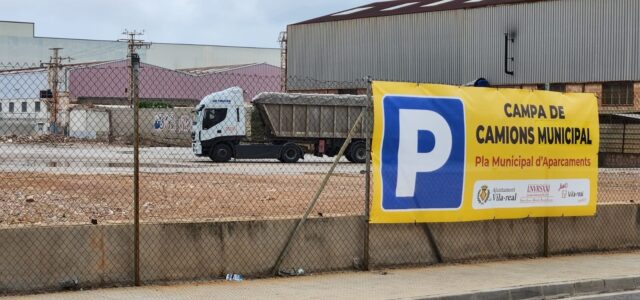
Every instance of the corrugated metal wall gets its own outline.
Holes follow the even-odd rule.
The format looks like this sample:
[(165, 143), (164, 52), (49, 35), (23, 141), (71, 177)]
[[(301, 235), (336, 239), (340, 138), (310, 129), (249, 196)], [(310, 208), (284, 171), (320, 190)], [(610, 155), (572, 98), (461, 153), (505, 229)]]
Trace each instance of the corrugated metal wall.
[[(551, 83), (558, 82), (592, 82), (626, 80), (640, 80), (640, 0), (558, 0), (464, 10), (437, 12), (288, 26), (288, 76), (312, 77), (321, 80), (350, 81), (368, 75), (378, 79), (461, 84), (483, 76), (495, 85)], [(515, 57), (508, 67), (516, 73), (512, 76), (504, 73), (504, 36), (505, 32), (515, 34), (515, 42), (509, 45), (509, 54)]]

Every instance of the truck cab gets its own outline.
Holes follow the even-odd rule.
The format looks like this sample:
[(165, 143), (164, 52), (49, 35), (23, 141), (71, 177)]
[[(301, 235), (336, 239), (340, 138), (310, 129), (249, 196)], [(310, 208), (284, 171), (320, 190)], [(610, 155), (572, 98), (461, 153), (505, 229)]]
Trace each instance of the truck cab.
[[(192, 149), (195, 155), (200, 156), (211, 156), (211, 151), (219, 151), (222, 157), (232, 157), (232, 146), (245, 137), (246, 131), (244, 98), (242, 89), (238, 87), (233, 87), (222, 91), (213, 93), (203, 98), (195, 108), (191, 137), (192, 137)], [(216, 144), (225, 145), (214, 149)]]

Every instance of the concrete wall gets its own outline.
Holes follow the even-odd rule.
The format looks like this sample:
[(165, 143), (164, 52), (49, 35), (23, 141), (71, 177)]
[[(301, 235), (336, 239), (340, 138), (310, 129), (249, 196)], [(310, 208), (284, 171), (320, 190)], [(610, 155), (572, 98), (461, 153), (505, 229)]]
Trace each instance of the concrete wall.
[[(58, 290), (68, 281), (77, 279), (80, 287), (110, 286), (133, 283), (133, 225), (88, 225), (84, 226), (18, 228), (0, 230), (0, 289), (0, 294), (40, 290)], [(141, 277), (144, 282), (150, 282), (218, 278), (229, 272), (256, 276), (268, 274), (285, 243), (287, 237), (295, 224), (295, 220), (157, 224), (143, 224), (141, 228)], [(284, 265), (302, 267), (309, 271), (344, 269), (350, 268), (354, 257), (362, 256), (362, 244), (361, 217), (311, 219), (305, 226)]]
[(93, 139), (99, 139), (104, 140), (108, 138), (110, 128), (109, 119), (109, 115), (107, 111), (103, 110), (102, 111), (93, 109), (75, 109), (70, 112), (69, 135), (70, 136), (78, 138)]
[[(139, 113), (141, 141), (143, 145), (182, 146), (191, 146), (191, 132), (193, 116), (192, 108), (173, 108), (171, 109), (140, 109)], [(133, 141), (133, 109), (126, 107), (111, 107), (106, 109), (110, 115), (111, 132), (110, 135), (111, 140)]]
[(77, 279), (85, 286), (111, 286), (115, 284), (125, 284), (129, 283), (134, 274), (132, 261), (133, 257), (133, 230), (131, 226), (123, 225), (111, 225), (109, 226), (83, 226), (41, 227), (6, 229), (0, 231), (0, 294), (45, 289), (60, 289), (63, 282)]
[(30, 119), (18, 118), (20, 119), (12, 118), (6, 118), (0, 117), (0, 136), (12, 136), (10, 135), (24, 136), (33, 135), (43, 133), (48, 131), (48, 126), (46, 123), (47, 119)]
[[(70, 280), (78, 280), (80, 287), (101, 287), (133, 283), (133, 229), (130, 225), (97, 225), (50, 227), (10, 228), (0, 230), (0, 290), (0, 294), (40, 290), (57, 290)], [(201, 279), (221, 278), (228, 272), (240, 273), (246, 276), (267, 276), (297, 220), (261, 220), (194, 223), (141, 224), (141, 277), (145, 283)], [(466, 223), (370, 225), (370, 245), (371, 267), (380, 267), (437, 263), (436, 252), (429, 239), (426, 231), (431, 230), (434, 242), (444, 262), (458, 262), (479, 259), (497, 259), (540, 256), (543, 252), (543, 219), (524, 219), (472, 222)], [(640, 248), (640, 214), (638, 205), (600, 205), (596, 217), (551, 218), (549, 222), (549, 249), (551, 254), (559, 254), (630, 249)], [(307, 222), (283, 264), (283, 268), (300, 267), (309, 272), (354, 269), (354, 262), (362, 259), (364, 223), (363, 217), (316, 218)]]
[[(273, 220), (269, 221), (255, 221), (208, 223), (189, 223), (145, 225), (142, 240), (145, 248), (141, 267), (146, 269), (141, 278), (146, 282), (180, 280), (202, 278), (219, 278), (230, 272), (243, 274), (249, 276), (263, 276), (269, 273), (295, 224), (295, 220)], [(301, 267), (308, 271), (351, 269), (353, 258), (362, 256), (362, 220), (358, 217), (314, 219), (305, 224), (299, 238), (293, 245), (290, 255), (283, 263), (283, 267)]]

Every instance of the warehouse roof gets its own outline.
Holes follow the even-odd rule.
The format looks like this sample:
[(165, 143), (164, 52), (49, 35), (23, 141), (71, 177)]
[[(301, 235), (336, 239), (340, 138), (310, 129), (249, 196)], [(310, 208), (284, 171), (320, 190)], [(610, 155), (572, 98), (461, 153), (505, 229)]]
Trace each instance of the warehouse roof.
[[(264, 75), (274, 75), (273, 69), (278, 69), (274, 72), (279, 72), (279, 67), (275, 66), (265, 63), (251, 63), (249, 64), (241, 64), (231, 65), (215, 66), (192, 68), (181, 69), (177, 70), (193, 75), (202, 75), (220, 73), (229, 73), (241, 71), (246, 71), (245, 74)], [(259, 71), (264, 68), (266, 70)]]
[(308, 20), (296, 24), (305, 24), (326, 22), (355, 19), (363, 18), (387, 16), (431, 12), (464, 9), (468, 9), (500, 5), (524, 3), (528, 2), (551, 1), (549, 0), (398, 0), (392, 1), (375, 2), (324, 16)]

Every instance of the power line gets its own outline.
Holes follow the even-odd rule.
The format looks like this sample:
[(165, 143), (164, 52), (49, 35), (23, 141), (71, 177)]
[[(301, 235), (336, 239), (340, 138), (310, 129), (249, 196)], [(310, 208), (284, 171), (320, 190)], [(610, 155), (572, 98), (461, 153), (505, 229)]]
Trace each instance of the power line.
[(120, 39), (117, 41), (126, 41), (128, 44), (128, 48), (129, 52), (128, 57), (132, 57), (133, 54), (137, 54), (136, 50), (141, 48), (144, 47), (148, 49), (151, 45), (151, 43), (147, 42), (143, 42), (145, 41), (136, 37), (144, 35), (144, 31), (140, 32), (136, 31), (137, 30), (131, 31), (125, 29), (122, 34), (130, 37), (127, 39)]

